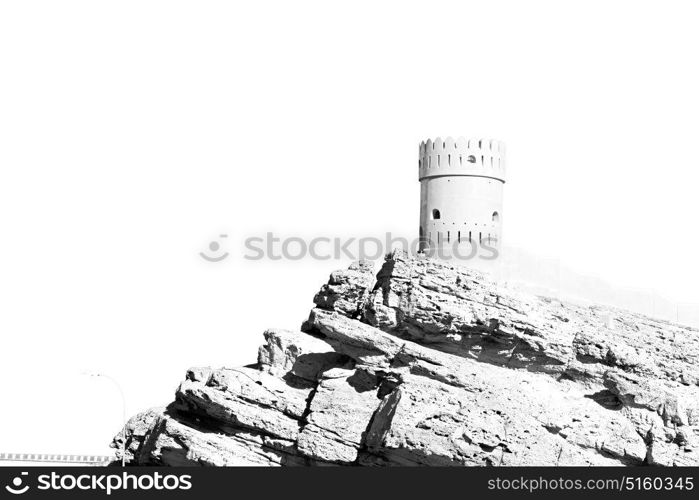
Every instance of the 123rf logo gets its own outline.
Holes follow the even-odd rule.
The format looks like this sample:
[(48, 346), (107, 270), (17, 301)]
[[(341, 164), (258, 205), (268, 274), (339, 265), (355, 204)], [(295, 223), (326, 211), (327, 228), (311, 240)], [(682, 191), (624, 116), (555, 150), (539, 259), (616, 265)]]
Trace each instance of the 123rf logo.
[[(192, 489), (191, 475), (163, 474), (157, 472), (140, 475), (126, 472), (118, 474), (82, 474), (78, 475), (54, 473), (38, 475), (35, 489), (42, 491), (66, 491), (77, 490), (103, 492), (109, 495), (115, 491), (126, 490), (137, 491), (160, 490), (170, 491), (177, 490), (188, 490)], [(5, 486), (6, 491), (14, 495), (22, 495), (30, 489), (27, 479), (28, 473), (24, 472), (13, 479), (10, 485)]]

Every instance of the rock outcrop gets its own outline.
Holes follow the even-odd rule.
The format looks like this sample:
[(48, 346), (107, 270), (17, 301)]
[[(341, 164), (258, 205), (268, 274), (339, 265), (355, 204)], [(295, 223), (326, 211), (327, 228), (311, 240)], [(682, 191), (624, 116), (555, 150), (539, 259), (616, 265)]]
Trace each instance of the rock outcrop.
[[(525, 295), (497, 285), (480, 273), (433, 260), (412, 258), (399, 251), (388, 256), (377, 275), (369, 263), (355, 263), (347, 270), (334, 272), (313, 300), (316, 305), (300, 331), (266, 330), (256, 365), (239, 368), (190, 368), (169, 407), (149, 410), (132, 418), (127, 425), (126, 457), (129, 464), (198, 465), (699, 465), (699, 331), (611, 308), (579, 306), (548, 298)], [(115, 449), (122, 449), (121, 433), (113, 441)]]

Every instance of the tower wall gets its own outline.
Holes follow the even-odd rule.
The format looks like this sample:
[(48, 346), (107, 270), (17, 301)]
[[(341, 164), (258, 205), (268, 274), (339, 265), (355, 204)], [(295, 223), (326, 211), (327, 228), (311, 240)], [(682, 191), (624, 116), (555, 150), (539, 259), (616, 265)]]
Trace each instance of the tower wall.
[(423, 241), (422, 250), (432, 249), (434, 256), (450, 259), (456, 251), (460, 257), (470, 257), (463, 263), (477, 267), (486, 267), (493, 262), (492, 257), (499, 254), (502, 238), (503, 209), (502, 205), (505, 176), (505, 149), (503, 143), (495, 140), (458, 138), (458, 140), (438, 138), (434, 141), (429, 140), (420, 144), (419, 175), (421, 187), (420, 235)]

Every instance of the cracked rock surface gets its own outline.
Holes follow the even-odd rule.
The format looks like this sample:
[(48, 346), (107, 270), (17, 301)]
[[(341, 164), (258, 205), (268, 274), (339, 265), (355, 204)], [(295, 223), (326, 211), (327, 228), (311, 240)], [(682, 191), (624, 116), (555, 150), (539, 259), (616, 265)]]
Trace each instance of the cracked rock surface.
[[(376, 274), (371, 263), (362, 262), (333, 273), (314, 299), (315, 307), (299, 331), (266, 330), (256, 366), (228, 369), (190, 368), (169, 407), (152, 409), (131, 418), (126, 427), (126, 460), (131, 465), (294, 465), (451, 465), (699, 465), (699, 330), (603, 306), (587, 307), (521, 293), (498, 285), (479, 272), (394, 251)], [(118, 451), (123, 444), (121, 432), (112, 441)]]

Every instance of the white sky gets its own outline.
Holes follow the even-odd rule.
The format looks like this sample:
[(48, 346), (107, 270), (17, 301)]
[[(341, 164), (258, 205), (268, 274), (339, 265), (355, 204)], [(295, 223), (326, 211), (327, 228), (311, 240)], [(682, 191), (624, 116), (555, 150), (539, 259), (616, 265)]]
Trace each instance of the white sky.
[[(121, 414), (118, 392), (106, 382), (79, 375), (97, 369), (118, 379), (126, 392), (128, 413), (168, 402), (189, 365), (231, 366), (253, 362), (265, 327), (297, 328), (310, 310), (313, 295), (332, 270), (348, 265), (348, 261), (246, 262), (240, 256), (243, 238), (272, 230), (288, 236), (410, 234), (417, 232), (419, 204), (417, 157), (419, 140), (446, 134), (493, 137), (507, 142), (509, 171), (505, 194), (506, 243), (558, 259), (575, 269), (596, 274), (617, 285), (647, 288), (683, 301), (697, 301), (699, 242), (696, 231), (698, 165), (696, 151), (699, 98), (697, 13), (692, 2), (511, 1), (463, 2), (185, 2), (169, 1), (4, 2), (0, 4), (0, 357), (1, 367), (0, 452), (97, 453), (119, 429)], [(231, 257), (220, 264), (206, 264), (197, 255), (213, 237), (228, 232)]]

